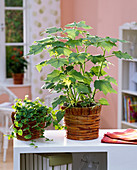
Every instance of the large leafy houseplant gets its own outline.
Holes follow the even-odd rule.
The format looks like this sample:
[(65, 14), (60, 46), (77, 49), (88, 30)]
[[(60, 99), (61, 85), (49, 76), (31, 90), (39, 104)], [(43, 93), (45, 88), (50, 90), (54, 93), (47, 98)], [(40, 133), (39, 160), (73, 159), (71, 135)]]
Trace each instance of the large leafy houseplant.
[[(118, 51), (113, 51), (109, 54), (113, 47), (117, 47), (117, 42), (127, 43), (125, 41), (108, 37), (103, 38), (96, 36), (91, 35), (87, 30), (92, 28), (90, 26), (86, 25), (84, 21), (81, 21), (77, 23), (76, 22), (66, 25), (64, 29), (55, 27), (49, 28), (45, 31), (46, 35), (45, 38), (35, 42), (30, 48), (29, 55), (41, 53), (44, 50), (48, 51), (50, 58), (49, 60), (45, 60), (40, 63), (36, 66), (39, 72), (40, 70), (47, 65), (50, 65), (54, 67), (54, 70), (49, 74), (48, 74), (43, 87), (57, 93), (62, 92), (62, 95), (55, 99), (52, 104), (54, 109), (58, 105), (65, 105), (65, 111), (69, 108), (76, 107), (89, 107), (94, 106), (98, 103), (102, 105), (108, 105), (107, 99), (103, 98), (99, 99), (99, 101), (95, 102), (95, 96), (97, 92), (102, 91), (105, 95), (108, 93), (116, 93), (111, 84), (117, 84), (115, 79), (108, 74), (106, 70), (111, 63), (107, 60), (111, 57), (117, 56), (118, 58), (129, 59), (133, 58), (129, 54)], [(101, 50), (100, 54), (96, 55), (90, 53), (89, 50), (90, 47), (94, 47)], [(57, 114), (58, 121), (60, 121), (64, 114), (64, 112), (59, 111)]]

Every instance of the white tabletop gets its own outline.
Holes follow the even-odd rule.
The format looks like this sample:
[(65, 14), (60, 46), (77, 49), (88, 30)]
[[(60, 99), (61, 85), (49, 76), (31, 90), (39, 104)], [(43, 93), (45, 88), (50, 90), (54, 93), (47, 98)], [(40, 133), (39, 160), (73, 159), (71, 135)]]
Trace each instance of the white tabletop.
[(48, 142), (43, 139), (36, 139), (36, 145), (39, 147), (35, 149), (33, 147), (29, 145), (32, 142), (28, 141), (20, 141), (16, 139), (14, 139), (14, 149), (19, 151), (20, 149), (20, 153), (25, 153), (50, 152), (89, 152), (94, 151), (98, 152), (99, 151), (106, 151), (113, 147), (115, 147), (115, 149), (121, 147), (132, 147), (135, 145), (119, 144), (113, 144), (101, 143), (101, 140), (104, 134), (104, 133), (108, 132), (119, 131), (124, 131), (122, 130), (114, 129), (116, 130), (100, 130), (99, 133), (99, 139), (80, 141), (76, 140), (72, 140), (66, 139), (65, 135), (66, 135), (64, 130), (49, 130), (45, 131), (45, 136), (50, 139), (53, 139), (53, 141), (48, 141)]

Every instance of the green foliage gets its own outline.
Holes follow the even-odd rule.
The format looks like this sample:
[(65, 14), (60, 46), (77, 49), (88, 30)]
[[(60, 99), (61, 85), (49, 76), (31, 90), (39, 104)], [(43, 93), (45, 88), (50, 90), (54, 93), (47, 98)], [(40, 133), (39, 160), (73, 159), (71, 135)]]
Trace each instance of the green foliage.
[[(87, 30), (92, 28), (86, 24), (84, 20), (79, 22), (76, 22), (66, 25), (64, 29), (54, 27), (48, 28), (45, 32), (49, 35), (42, 40), (36, 41), (34, 45), (30, 46), (30, 50), (29, 54), (36, 54), (41, 52), (45, 49), (50, 55), (50, 59), (47, 61), (43, 61), (36, 66), (39, 72), (44, 67), (50, 64), (55, 69), (50, 73), (48, 74), (43, 87), (58, 93), (61, 92), (64, 94), (54, 100), (52, 104), (54, 109), (57, 105), (61, 105), (65, 104), (67, 108), (68, 107), (74, 107), (79, 106), (83, 107), (93, 105), (90, 103), (95, 103), (95, 96), (97, 92), (102, 91), (105, 95), (108, 93), (116, 93), (116, 91), (112, 88), (112, 84), (117, 85), (116, 80), (108, 75), (107, 70), (110, 63), (108, 60), (108, 58), (116, 56), (118, 58), (129, 59), (133, 58), (129, 54), (118, 51), (113, 51), (113, 47), (117, 48), (117, 42), (126, 43), (126, 41), (108, 37), (103, 38), (101, 37), (91, 35)], [(88, 51), (89, 47), (93, 47), (101, 50), (101, 53), (98, 55), (90, 54)], [(61, 119), (63, 117), (63, 113), (59, 110), (56, 114), (57, 120), (53, 122), (56, 128), (58, 123)], [(108, 105), (107, 99), (101, 98), (98, 102), (103, 105)], [(87, 67), (87, 63), (90, 64), (91, 67)], [(91, 84), (95, 85), (91, 88)], [(60, 33), (60, 37), (58, 33)]]
[(28, 62), (23, 56), (22, 57), (23, 53), (22, 49), (14, 47), (12, 50), (12, 52), (10, 56), (8, 56), (7, 60), (7, 64), (8, 72), (11, 73), (24, 73), (25, 71), (26, 68), (27, 70)]
[[(56, 122), (56, 125), (62, 127), (59, 125), (60, 117), (61, 119), (60, 113), (56, 113), (61, 111), (56, 111), (56, 112), (50, 107), (45, 106), (43, 102), (38, 98), (36, 98), (36, 100), (32, 102), (32, 101), (28, 99), (28, 95), (27, 97), (26, 95), (24, 100), (20, 99), (17, 99), (15, 105), (12, 106), (12, 107), (15, 111), (14, 117), (14, 121), (13, 123), (14, 125), (13, 132), (15, 132), (8, 136), (10, 138), (8, 139), (15, 137), (14, 133), (16, 133), (21, 136), (25, 135), (24, 138), (26, 139), (30, 139), (32, 135), (31, 129), (33, 128), (37, 130), (41, 131), (42, 136), (40, 137), (44, 137), (44, 130), (42, 124), (45, 123), (46, 123), (44, 128), (46, 128), (51, 125), (52, 122)], [(33, 125), (33, 126), (29, 124), (31, 122), (35, 122)], [(27, 135), (24, 134), (28, 133), (27, 134)], [(32, 143), (31, 145), (33, 145)]]

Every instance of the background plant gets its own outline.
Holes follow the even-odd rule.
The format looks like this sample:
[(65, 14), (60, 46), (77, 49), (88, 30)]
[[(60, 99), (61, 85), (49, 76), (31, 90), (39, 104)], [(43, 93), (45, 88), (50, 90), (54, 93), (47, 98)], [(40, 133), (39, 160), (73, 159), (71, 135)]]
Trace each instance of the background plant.
[(23, 51), (19, 48), (14, 47), (12, 50), (12, 55), (8, 57), (7, 64), (8, 69), (9, 73), (24, 73), (25, 71), (26, 68), (27, 70), (28, 63), (27, 59), (22, 56), (23, 55)]
[[(108, 67), (110, 63), (107, 59), (115, 56), (119, 58), (129, 59), (133, 58), (125, 52), (117, 51), (113, 51), (110, 55), (110, 51), (113, 47), (117, 47), (117, 42), (119, 41), (125, 43), (126, 41), (108, 37), (103, 38), (96, 36), (91, 35), (87, 30), (92, 28), (84, 23), (86, 21), (82, 21), (66, 25), (64, 29), (60, 28), (52, 27), (54, 28), (49, 28), (44, 32), (47, 34), (45, 38), (39, 41), (35, 41), (34, 45), (30, 46), (30, 50), (29, 55), (33, 54), (35, 55), (45, 50), (49, 53), (51, 58), (49, 60), (45, 60), (36, 66), (39, 72), (40, 70), (47, 65), (50, 65), (54, 67), (54, 70), (49, 74), (48, 74), (43, 87), (57, 93), (63, 92), (63, 95), (60, 95), (52, 104), (54, 109), (58, 105), (62, 105), (66, 102), (66, 106), (71, 107), (81, 106), (82, 107), (86, 106), (90, 106), (95, 103), (95, 96), (97, 92), (102, 91), (105, 95), (108, 93), (117, 93), (112, 87), (112, 83), (117, 85), (116, 80), (107, 73), (104, 69)], [(100, 48), (101, 52), (99, 55), (94, 55), (88, 52), (88, 47)], [(108, 101), (104, 98), (100, 98), (98, 102), (104, 105), (108, 105)], [(57, 117), (61, 117), (61, 113), (58, 113)], [(87, 67), (87, 63), (90, 63), (90, 67)], [(91, 84), (93, 84), (94, 88), (91, 88)]]

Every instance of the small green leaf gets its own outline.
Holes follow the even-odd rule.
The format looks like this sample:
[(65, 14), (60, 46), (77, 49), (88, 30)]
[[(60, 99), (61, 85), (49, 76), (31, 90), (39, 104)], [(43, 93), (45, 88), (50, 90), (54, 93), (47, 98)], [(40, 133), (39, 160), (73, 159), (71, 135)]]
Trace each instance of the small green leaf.
[(121, 59), (121, 58), (126, 59), (132, 59), (132, 55), (131, 57), (127, 52), (124, 53), (120, 51), (113, 51), (113, 53), (111, 54), (113, 54), (117, 57)]
[(36, 65), (37, 70), (40, 72), (42, 69), (42, 68), (46, 66), (47, 61), (48, 60), (44, 61)]
[(66, 58), (52, 58), (46, 63), (49, 64), (54, 67), (56, 68), (60, 68), (59, 67), (63, 66), (68, 63), (68, 62)]
[(116, 46), (116, 44), (109, 41), (101, 41), (103, 42), (98, 42), (97, 46), (102, 47), (106, 50), (107, 50), (108, 54), (109, 53), (111, 49), (115, 46)]
[(67, 44), (65, 45), (71, 46), (69, 47), (75, 48), (75, 46), (82, 46), (82, 39), (76, 40), (71, 39), (65, 43)]
[[(90, 70), (91, 74), (97, 76), (98, 76), (98, 75), (100, 71), (100, 66), (93, 66)], [(107, 74), (102, 68), (100, 75), (103, 76)]]
[(35, 144), (34, 143), (30, 143), (29, 145), (34, 146)]
[(59, 110), (61, 111), (58, 111), (56, 115), (58, 123), (59, 122), (60, 122), (64, 116), (65, 112), (66, 111)]
[(26, 139), (29, 139), (33, 136), (30, 134), (23, 137)]
[(100, 90), (101, 91), (106, 95), (108, 93), (117, 93), (112, 87), (109, 81), (103, 80), (95, 80), (94, 85), (95, 88)]
[(65, 28), (64, 33), (67, 33), (69, 38), (73, 39), (77, 38), (75, 37), (79, 35), (79, 30), (73, 29), (66, 29)]
[(83, 77), (81, 73), (76, 71), (77, 70), (70, 70), (72, 71), (68, 72), (68, 75), (73, 78), (74, 78), (79, 81), (82, 81), (83, 83), (84, 75)]
[(69, 57), (69, 64), (74, 63), (82, 63), (82, 65), (85, 61), (86, 57), (86, 53), (76, 54), (78, 53), (71, 53)]
[(60, 95), (62, 96), (60, 96), (52, 103), (53, 109), (56, 108), (57, 105), (61, 105), (62, 104), (66, 101), (66, 96)]
[(90, 88), (88, 87), (84, 84), (80, 83), (78, 84), (74, 84), (73, 87), (75, 88), (78, 93), (84, 93), (88, 94), (92, 91), (88, 89)]
[(18, 135), (22, 136), (23, 132), (22, 129), (19, 129), (18, 131)]
[(85, 21), (81, 21), (77, 23), (77, 27), (80, 27), (86, 29), (92, 29), (92, 27), (85, 24)]
[(108, 76), (107, 76), (104, 78), (111, 83), (115, 84), (116, 86), (117, 84), (116, 80), (112, 77)]
[(99, 103), (102, 105), (109, 105), (108, 101), (104, 98), (100, 98), (102, 99), (99, 99)]
[(62, 28), (52, 27), (50, 29), (49, 27), (46, 31), (46, 33), (52, 34), (55, 33), (63, 31), (62, 30)]
[(20, 127), (18, 125), (18, 122), (14, 120), (14, 123), (16, 127)]
[(105, 61), (105, 57), (101, 55), (97, 55), (95, 56), (92, 55), (88, 56), (87, 60), (89, 61), (90, 59), (92, 63), (93, 61), (94, 64), (98, 63), (103, 62)]

